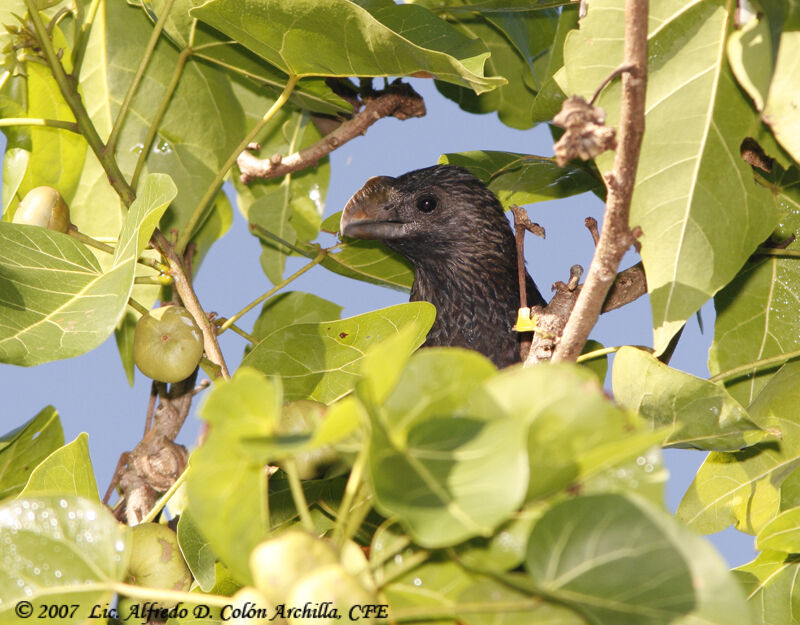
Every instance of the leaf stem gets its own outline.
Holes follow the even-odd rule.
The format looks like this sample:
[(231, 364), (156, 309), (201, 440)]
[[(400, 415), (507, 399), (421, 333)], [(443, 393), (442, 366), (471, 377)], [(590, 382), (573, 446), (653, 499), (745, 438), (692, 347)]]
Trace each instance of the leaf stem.
[(80, 134), (80, 130), (77, 123), (66, 121), (53, 119), (39, 118), (5, 118), (0, 120), (0, 127), (19, 126), (29, 126), (54, 127), (68, 130), (75, 133)]
[(135, 189), (138, 184), (138, 181), (159, 129), (173, 96), (182, 76), (187, 60), (192, 53), (192, 49), (188, 47), (181, 51), (172, 76), (157, 110), (148, 128), (148, 131), (142, 145), (142, 149), (137, 160), (131, 180), (131, 184)]
[(73, 225), (68, 228), (67, 234), (72, 237), (88, 246), (89, 246), (112, 255), (115, 253), (115, 248), (107, 244), (101, 242), (87, 235), (82, 233)]
[(209, 206), (221, 187), (225, 176), (235, 163), (238, 157), (283, 106), (289, 98), (300, 78), (295, 75), (291, 75), (284, 89), (262, 118), (235, 148), (220, 169), (218, 173), (197, 205), (193, 213), (180, 233), (175, 248), (178, 255), (182, 254), (198, 228), (206, 219)]
[(189, 468), (187, 467), (178, 477), (165, 493), (159, 499), (148, 513), (139, 523), (144, 523), (153, 522), (160, 512), (162, 510), (184, 482), (188, 476)]
[(576, 363), (580, 363), (593, 360), (616, 352), (620, 349), (620, 346), (615, 346), (613, 347), (608, 347), (595, 350), (588, 352), (577, 357)]
[[(115, 153), (119, 137), (130, 109), (131, 103), (140, 85), (146, 70), (152, 58), (154, 50), (157, 44), (175, 0), (168, 0), (156, 22), (134, 76), (130, 83), (119, 110), (107, 142), (107, 151), (111, 156)], [(131, 187), (136, 188), (135, 182)]]
[(129, 298), (127, 304), (142, 315), (148, 314), (149, 310), (133, 298)]
[[(273, 233), (257, 223), (250, 223), (250, 229), (255, 232), (257, 236), (262, 236), (269, 239), (282, 246), (286, 247), (298, 254), (309, 258), (313, 258), (313, 254), (306, 250), (292, 243)], [(287, 174), (288, 178), (292, 174)]]
[(749, 374), (755, 374), (756, 372), (800, 357), (800, 350), (789, 352), (743, 364), (725, 371), (718, 373), (710, 378), (710, 382), (716, 382), (725, 381), (743, 376)]
[(316, 257), (293, 274), (256, 299), (229, 318), (219, 327), (217, 334), (220, 334), (231, 327), (235, 322), (251, 310), (309, 270), (323, 260), (327, 253), (325, 249), (320, 249)]
[(755, 254), (760, 255), (781, 257), (796, 258), (800, 258), (800, 250), (795, 249), (793, 250), (774, 248), (759, 247), (756, 250)]
[(366, 457), (367, 445), (364, 445), (359, 451), (356, 457), (348, 478), (342, 500), (337, 514), (336, 523), (334, 534), (335, 540), (340, 547), (344, 545), (345, 541), (349, 538), (352, 530), (352, 526), (350, 522), (351, 509), (358, 493), (360, 491), (363, 481), (364, 468), (366, 463)]
[(302, 523), (305, 529), (312, 533), (316, 532), (313, 520), (311, 516), (301, 481), (298, 475), (295, 461), (292, 457), (282, 463), (284, 469), (287, 474), (290, 489), (295, 506), (299, 514)]
[(113, 582), (109, 584), (99, 584), (99, 586), (106, 588), (112, 592), (132, 598), (148, 600), (156, 599), (166, 601), (194, 604), (201, 604), (221, 608), (232, 603), (231, 597), (201, 593), (177, 591), (166, 589), (150, 588), (118, 582)]
[(74, 87), (74, 78), (67, 76), (55, 50), (49, 33), (36, 6), (36, 0), (24, 0), (43, 52), (61, 94), (74, 116), (81, 133), (103, 166), (109, 181), (119, 195), (126, 206), (130, 206), (136, 196), (126, 181), (115, 160), (106, 153), (106, 148), (85, 107), (78, 92)]
[(86, 18), (81, 25), (76, 37), (76, 42), (73, 51), (73, 72), (76, 76), (80, 75), (82, 65), (88, 43), (88, 38), (100, 5), (100, 0), (93, 0), (86, 15)]

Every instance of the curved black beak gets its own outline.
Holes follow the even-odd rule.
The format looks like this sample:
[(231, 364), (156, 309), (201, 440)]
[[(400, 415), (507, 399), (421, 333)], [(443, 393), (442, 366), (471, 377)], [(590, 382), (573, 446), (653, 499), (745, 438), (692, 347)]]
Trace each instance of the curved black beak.
[(362, 188), (353, 195), (344, 208), (340, 223), (340, 234), (343, 236), (362, 239), (392, 239), (402, 237), (405, 233), (405, 224), (399, 218), (392, 201), (394, 194), (394, 190), (392, 186), (393, 178), (385, 176), (377, 176), (369, 179)]

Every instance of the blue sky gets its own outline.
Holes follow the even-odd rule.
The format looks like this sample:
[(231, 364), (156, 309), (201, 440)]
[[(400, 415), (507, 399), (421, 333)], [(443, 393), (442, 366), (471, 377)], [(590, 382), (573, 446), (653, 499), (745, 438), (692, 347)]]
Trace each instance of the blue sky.
[[(120, 453), (131, 449), (142, 436), (150, 384), (138, 371), (133, 389), (126, 383), (113, 336), (99, 348), (81, 357), (29, 369), (0, 364), (0, 390), (4, 396), (0, 413), (0, 434), (21, 424), (50, 403), (60, 412), (67, 442), (83, 431), (88, 432), (92, 459), (101, 493), (106, 489)], [(331, 181), (326, 201), (325, 216), (340, 211), (351, 196), (371, 175), (397, 175), (436, 163), (441, 153), (475, 150), (500, 150), (552, 156), (552, 141), (545, 127), (522, 132), (502, 125), (494, 114), (478, 116), (465, 113), (437, 92), (431, 81), (415, 80), (411, 82), (427, 102), (427, 117), (401, 121), (392, 118), (381, 120), (360, 137), (338, 149), (331, 157)], [(589, 215), (601, 220), (603, 206), (595, 196), (586, 195), (527, 206), (532, 219), (546, 228), (546, 240), (530, 237), (525, 241), (528, 268), (546, 299), (553, 281), (568, 279), (569, 266), (578, 263), (588, 268), (594, 245), (582, 222)], [(246, 221), (236, 212), (232, 229), (211, 249), (196, 279), (196, 290), (204, 308), (228, 317), (271, 287), (259, 265), (260, 244), (248, 233)], [(350, 316), (408, 300), (405, 294), (343, 278), (317, 266), (288, 288), (308, 291), (344, 306), (343, 316)], [(630, 305), (603, 316), (591, 336), (605, 345), (652, 344), (649, 307), (646, 297)], [(689, 322), (670, 365), (701, 377), (708, 377), (707, 352), (713, 333), (714, 308), (708, 304), (702, 311), (704, 335), (695, 319)], [(705, 454), (696, 451), (668, 450), (665, 455), (671, 475), (667, 488), (667, 506), (674, 511)], [(733, 567), (753, 558), (753, 538), (730, 529), (711, 538)], [(221, 345), (231, 370), (241, 361), (245, 341), (230, 331), (221, 337)], [(178, 441), (191, 448), (199, 430), (195, 404)], [(251, 328), (258, 311), (253, 311), (238, 324), (245, 329)], [(307, 261), (303, 259), (289, 259), (286, 276)], [(624, 266), (637, 262), (633, 254), (627, 255)]]

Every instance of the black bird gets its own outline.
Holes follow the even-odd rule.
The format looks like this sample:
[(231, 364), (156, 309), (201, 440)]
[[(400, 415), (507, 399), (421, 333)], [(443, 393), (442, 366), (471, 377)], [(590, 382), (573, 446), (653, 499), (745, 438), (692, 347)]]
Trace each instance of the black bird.
[[(425, 346), (459, 346), (475, 350), (487, 356), (500, 368), (520, 361), (518, 336), (512, 329), (520, 302), (519, 293), (516, 245), (512, 229), (496, 196), (478, 179), (460, 166), (438, 165), (406, 173), (396, 178), (384, 176), (373, 177), (349, 200), (342, 214), (340, 232), (347, 237), (381, 240), (386, 246), (409, 259), (415, 267), (415, 278), (411, 292), (411, 301), (428, 301), (437, 308), (437, 317), (427, 337)], [(545, 303), (531, 278), (527, 275), (527, 297), (529, 306)]]

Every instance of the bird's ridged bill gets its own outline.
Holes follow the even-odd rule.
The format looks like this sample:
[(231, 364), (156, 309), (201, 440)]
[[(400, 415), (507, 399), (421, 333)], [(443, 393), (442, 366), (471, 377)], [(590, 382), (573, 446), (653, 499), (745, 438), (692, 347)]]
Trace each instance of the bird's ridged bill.
[(369, 179), (360, 190), (353, 195), (346, 205), (341, 217), (340, 228), (340, 234), (347, 237), (363, 239), (389, 239), (398, 238), (404, 235), (406, 231), (404, 222), (398, 218), (397, 212), (393, 207), (392, 197), (395, 192), (392, 186), (395, 179), (387, 176), (377, 176)]

